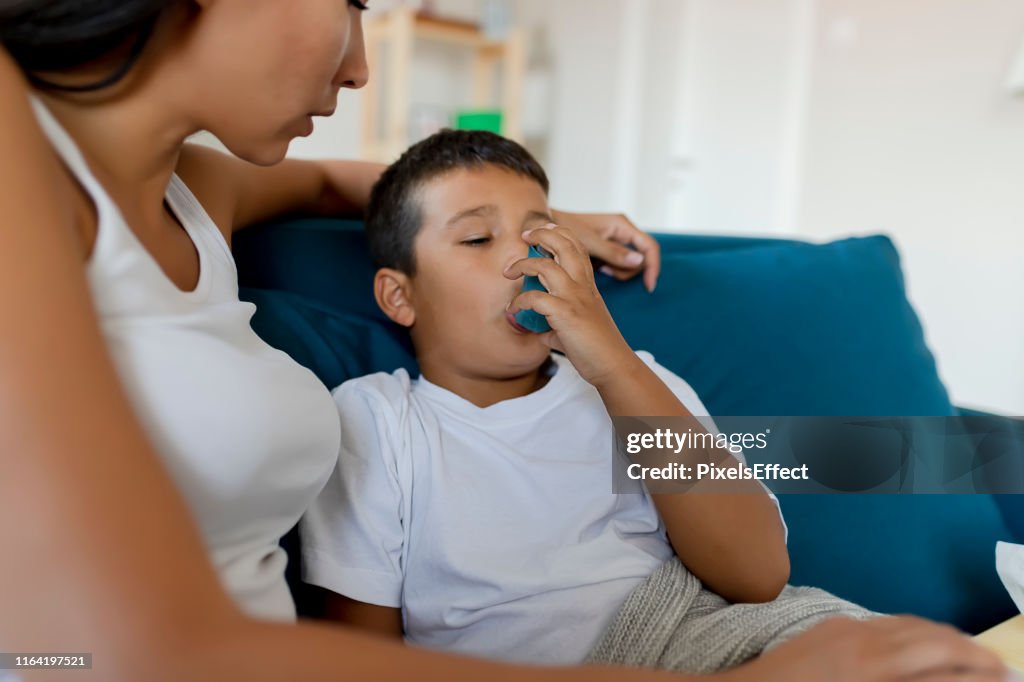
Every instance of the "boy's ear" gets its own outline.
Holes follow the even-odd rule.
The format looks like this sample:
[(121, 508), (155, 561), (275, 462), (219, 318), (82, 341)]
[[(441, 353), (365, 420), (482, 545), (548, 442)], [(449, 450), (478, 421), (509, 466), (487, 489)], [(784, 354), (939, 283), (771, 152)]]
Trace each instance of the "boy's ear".
[(407, 328), (412, 326), (416, 317), (411, 297), (411, 280), (404, 272), (389, 268), (381, 268), (376, 272), (374, 280), (374, 293), (376, 301), (381, 310), (393, 321)]

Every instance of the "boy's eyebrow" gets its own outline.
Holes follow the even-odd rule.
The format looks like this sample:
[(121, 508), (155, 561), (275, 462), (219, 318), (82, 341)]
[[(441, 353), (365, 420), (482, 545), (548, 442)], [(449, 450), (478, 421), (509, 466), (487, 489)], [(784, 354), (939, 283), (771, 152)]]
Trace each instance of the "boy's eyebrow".
[[(488, 217), (493, 215), (498, 212), (498, 207), (493, 204), (486, 204), (486, 205), (460, 211), (450, 218), (444, 225), (446, 227), (451, 227), (464, 218), (473, 218)], [(521, 223), (525, 224), (535, 220), (545, 220), (552, 222), (551, 213), (547, 211), (529, 211)]]
[(531, 210), (527, 214), (523, 224), (533, 221), (542, 220), (549, 222), (553, 222), (552, 216), (546, 211)]
[(497, 209), (496, 205), (484, 205), (464, 210), (457, 213), (446, 222), (446, 227), (451, 227), (461, 220), (471, 217), (487, 217), (496, 213)]
[[(446, 227), (451, 227), (461, 220), (472, 217), (489, 217), (493, 215), (497, 212), (497, 207), (491, 204), (463, 210), (457, 213), (446, 222)], [(534, 221), (544, 221), (551, 222), (552, 218), (549, 212), (536, 210), (532, 210), (527, 213), (523, 223), (524, 224)]]

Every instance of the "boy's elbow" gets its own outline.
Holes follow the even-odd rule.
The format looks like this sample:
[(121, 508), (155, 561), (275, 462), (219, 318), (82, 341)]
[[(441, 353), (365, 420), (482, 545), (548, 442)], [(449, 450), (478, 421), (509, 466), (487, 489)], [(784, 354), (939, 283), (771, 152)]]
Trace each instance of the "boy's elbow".
[(789, 579), (790, 573), (788, 563), (784, 570), (777, 573), (772, 579), (767, 581), (760, 593), (756, 595), (755, 603), (764, 603), (772, 601), (779, 597), (787, 584)]
[(760, 572), (759, 579), (749, 588), (750, 596), (749, 603), (765, 603), (777, 599), (789, 581), (791, 570), (788, 553), (784, 552), (780, 556), (766, 565)]
[(782, 592), (789, 580), (790, 574), (790, 564), (788, 555), (784, 552), (779, 555), (759, 561), (751, 561), (746, 564), (748, 570), (744, 576), (736, 576), (735, 580), (731, 586), (727, 587), (723, 586), (720, 590), (720, 594), (733, 603), (766, 603), (775, 600)]

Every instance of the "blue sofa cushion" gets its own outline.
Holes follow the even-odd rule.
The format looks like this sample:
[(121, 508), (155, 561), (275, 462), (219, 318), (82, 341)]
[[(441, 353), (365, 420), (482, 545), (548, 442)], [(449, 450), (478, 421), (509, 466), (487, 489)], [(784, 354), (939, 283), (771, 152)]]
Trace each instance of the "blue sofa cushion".
[[(648, 295), (637, 280), (622, 284), (601, 276), (602, 293), (631, 346), (651, 351), (658, 361), (688, 380), (716, 415), (802, 415), (885, 416), (954, 414), (915, 314), (907, 300), (897, 252), (886, 237), (859, 238), (818, 245), (790, 240), (658, 235), (663, 247), (664, 270), (655, 295)], [(816, 585), (878, 611), (915, 613), (977, 631), (1008, 617), (1014, 610), (994, 571), (994, 541), (1014, 539), (991, 496), (841, 496), (789, 495), (781, 500), (788, 525), (793, 583)], [(329, 387), (360, 374), (405, 367), (415, 374), (415, 363), (405, 332), (391, 324), (376, 307), (372, 295), (373, 270), (359, 222), (296, 220), (249, 230), (238, 235), (235, 247), (243, 296), (258, 303), (252, 326), (266, 339), (312, 369)]]
[(714, 415), (826, 415), (847, 416), (954, 415), (917, 317), (906, 298), (898, 254), (889, 239), (878, 235), (818, 245), (793, 241), (776, 242), (756, 240), (746, 247), (736, 245), (707, 249), (697, 240), (696, 249), (685, 247), (686, 237), (664, 239), (664, 275), (653, 296), (645, 296), (639, 283), (607, 284), (603, 289), (607, 301), (632, 347), (648, 350), (692, 384)]

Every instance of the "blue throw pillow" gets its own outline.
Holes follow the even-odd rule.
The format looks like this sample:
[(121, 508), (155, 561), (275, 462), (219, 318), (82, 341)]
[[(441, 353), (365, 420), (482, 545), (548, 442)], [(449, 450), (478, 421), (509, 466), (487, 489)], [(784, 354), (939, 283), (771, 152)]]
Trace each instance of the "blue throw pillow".
[(898, 256), (889, 239), (880, 236), (845, 240), (821, 245), (789, 241), (693, 252), (668, 243), (663, 256), (663, 275), (654, 295), (647, 295), (639, 283), (605, 283), (602, 289), (609, 306), (632, 347), (651, 351), (657, 359), (690, 382), (714, 415), (820, 415), (853, 416), (954, 415), (916, 315), (907, 301)]
[(253, 329), (271, 346), (284, 350), (294, 359), (317, 375), (330, 389), (349, 379), (380, 371), (390, 372), (402, 366), (414, 375), (418, 373), (410, 341), (405, 330), (389, 322), (358, 314), (332, 309), (312, 299), (287, 292), (245, 288), (240, 291), (241, 297), (256, 304), (257, 310), (252, 321)]

